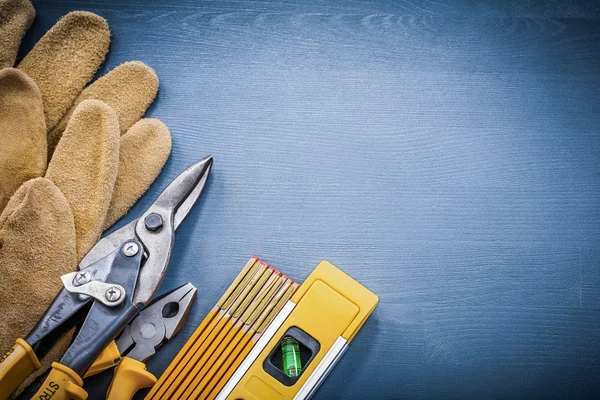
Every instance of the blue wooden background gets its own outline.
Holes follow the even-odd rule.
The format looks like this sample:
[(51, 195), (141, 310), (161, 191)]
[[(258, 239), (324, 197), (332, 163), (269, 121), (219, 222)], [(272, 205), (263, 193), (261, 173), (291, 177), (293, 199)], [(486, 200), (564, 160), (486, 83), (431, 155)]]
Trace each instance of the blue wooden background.
[[(421, 0), (371, 1), (194, 1), (34, 0), (38, 17), (25, 42), (25, 51), (62, 15), (77, 8), (93, 11), (108, 19), (114, 39), (102, 73), (128, 60), (140, 60), (154, 67), (161, 81), (160, 94), (148, 114), (163, 119), (173, 134), (173, 152), (158, 180), (126, 219), (137, 217), (183, 168), (210, 153), (216, 158), (210, 182), (200, 203), (179, 231), (163, 292), (190, 280), (199, 288), (199, 296), (184, 330), (148, 363), (149, 369), (159, 375), (253, 253), (301, 282), (322, 259), (328, 259), (380, 296), (379, 305), (316, 397), (322, 399), (557, 398), (599, 398), (600, 385), (600, 7), (594, 2), (554, 1), (479, 1), (441, 2)], [(102, 385), (95, 383), (93, 398), (102, 398)]]

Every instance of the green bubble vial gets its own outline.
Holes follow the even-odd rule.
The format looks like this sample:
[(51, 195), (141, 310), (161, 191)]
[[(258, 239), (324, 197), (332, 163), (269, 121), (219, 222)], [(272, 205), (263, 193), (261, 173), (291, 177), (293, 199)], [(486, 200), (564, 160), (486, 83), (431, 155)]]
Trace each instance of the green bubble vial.
[(300, 349), (297, 340), (289, 336), (285, 336), (282, 340), (280, 344), (282, 352), (283, 370), (288, 377), (295, 378), (299, 377), (302, 371), (302, 367), (300, 353)]

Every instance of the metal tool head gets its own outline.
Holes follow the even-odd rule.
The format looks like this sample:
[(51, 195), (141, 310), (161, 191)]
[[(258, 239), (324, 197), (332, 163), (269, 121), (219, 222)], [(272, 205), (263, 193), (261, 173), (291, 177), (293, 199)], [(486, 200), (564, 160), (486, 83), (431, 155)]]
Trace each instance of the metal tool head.
[(181, 330), (185, 323), (198, 290), (190, 282), (153, 300), (125, 329), (116, 343), (121, 355), (136, 359), (143, 362), (154, 354), (157, 349)]
[(141, 217), (137, 221), (135, 231), (137, 236), (146, 248), (147, 257), (140, 273), (134, 297), (134, 305), (145, 305), (154, 295), (162, 282), (167, 270), (174, 239), (174, 232), (177, 227), (176, 221), (181, 222), (189, 212), (191, 208), (196, 202), (204, 188), (213, 163), (213, 158), (208, 156), (189, 167), (174, 180), (169, 185)]
[(126, 241), (137, 237), (142, 243), (144, 247), (144, 259), (134, 297), (134, 304), (143, 306), (147, 304), (161, 284), (167, 269), (174, 238), (174, 232), (185, 218), (202, 193), (212, 166), (213, 158), (208, 156), (189, 167), (174, 180), (168, 186), (142, 216), (103, 238), (92, 248), (79, 264), (79, 270), (84, 269), (118, 249)]

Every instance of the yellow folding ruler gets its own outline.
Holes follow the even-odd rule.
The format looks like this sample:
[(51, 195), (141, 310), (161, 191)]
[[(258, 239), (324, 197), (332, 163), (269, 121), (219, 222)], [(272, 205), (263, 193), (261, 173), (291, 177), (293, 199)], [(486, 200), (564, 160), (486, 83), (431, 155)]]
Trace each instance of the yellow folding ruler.
[(350, 342), (376, 306), (378, 297), (327, 261), (322, 261), (301, 286), (257, 258), (253, 257), (204, 320), (145, 399), (239, 399), (252, 400), (275, 399), (306, 399), (311, 397), (345, 351)]

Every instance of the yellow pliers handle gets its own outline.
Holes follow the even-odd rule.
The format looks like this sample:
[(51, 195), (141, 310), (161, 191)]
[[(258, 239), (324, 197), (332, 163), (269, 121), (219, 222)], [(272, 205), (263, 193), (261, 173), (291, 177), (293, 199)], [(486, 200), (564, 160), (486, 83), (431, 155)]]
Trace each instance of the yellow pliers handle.
[(130, 400), (139, 389), (152, 386), (156, 383), (157, 379), (154, 375), (147, 371), (144, 363), (128, 357), (122, 357), (114, 340), (104, 350), (85, 374), (84, 378), (91, 376), (110, 368), (116, 366), (114, 376), (106, 396), (106, 400)]
[(116, 366), (114, 376), (106, 396), (107, 400), (127, 400), (131, 399), (137, 390), (147, 387), (151, 387), (156, 383), (157, 379), (154, 375), (147, 371), (144, 363), (128, 357), (122, 357), (114, 340), (104, 350), (85, 374), (84, 378), (91, 376), (110, 368)]
[(138, 390), (147, 387), (151, 387), (157, 382), (157, 378), (153, 374), (146, 370), (146, 366), (144, 363), (128, 357), (123, 357), (115, 370), (115, 374), (107, 393), (106, 400), (130, 400)]
[(40, 364), (38, 359), (30, 345), (24, 339), (17, 339), (13, 348), (4, 354), (0, 361), (0, 400), (6, 400), (14, 391), (31, 373), (40, 368)]

